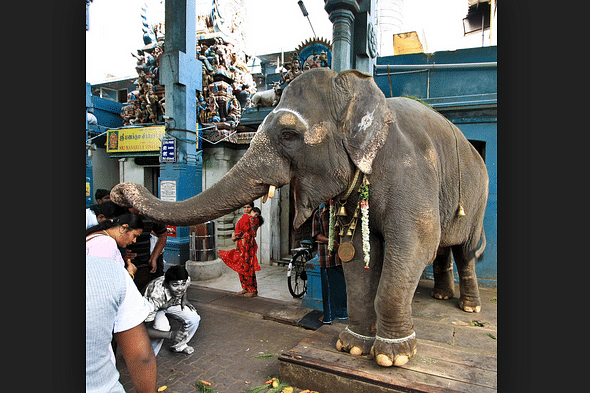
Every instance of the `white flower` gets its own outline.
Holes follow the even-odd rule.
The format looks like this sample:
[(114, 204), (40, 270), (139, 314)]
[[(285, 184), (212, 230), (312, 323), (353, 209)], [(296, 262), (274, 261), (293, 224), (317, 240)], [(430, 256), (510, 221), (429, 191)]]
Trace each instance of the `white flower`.
[(362, 221), (361, 225), (362, 233), (362, 239), (363, 249), (364, 255), (365, 269), (369, 269), (370, 257), (370, 240), (369, 217), (369, 211), (368, 201), (362, 201), (361, 203)]

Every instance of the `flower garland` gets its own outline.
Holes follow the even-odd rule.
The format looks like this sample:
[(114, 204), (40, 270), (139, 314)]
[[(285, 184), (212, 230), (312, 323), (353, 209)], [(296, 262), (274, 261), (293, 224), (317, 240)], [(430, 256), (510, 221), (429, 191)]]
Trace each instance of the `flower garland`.
[(336, 219), (334, 211), (334, 202), (331, 198), (329, 204), (329, 233), (328, 252), (331, 253), (333, 252), (335, 233), (335, 223)]
[(362, 215), (362, 221), (361, 225), (362, 233), (362, 241), (365, 265), (365, 269), (370, 269), (369, 265), (370, 261), (370, 245), (369, 212), (369, 182), (365, 175), (363, 182), (360, 188), (360, 203)]

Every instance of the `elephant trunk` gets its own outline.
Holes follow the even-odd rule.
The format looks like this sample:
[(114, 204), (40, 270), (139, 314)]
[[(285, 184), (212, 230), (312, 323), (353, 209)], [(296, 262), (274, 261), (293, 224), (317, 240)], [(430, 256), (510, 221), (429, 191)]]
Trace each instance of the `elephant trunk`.
[(195, 225), (218, 218), (234, 211), (248, 203), (253, 201), (269, 193), (273, 193), (274, 189), (288, 183), (289, 177), (281, 176), (274, 178), (267, 176), (265, 180), (261, 174), (276, 173), (277, 165), (276, 160), (267, 161), (275, 164), (273, 169), (247, 157), (252, 157), (251, 152), (247, 152), (245, 156), (224, 176), (216, 183), (208, 189), (197, 195), (186, 200), (177, 202), (168, 202), (160, 200), (153, 195), (143, 186), (133, 183), (120, 183), (111, 190), (111, 199), (120, 206), (133, 207), (152, 220), (168, 225), (185, 226)]

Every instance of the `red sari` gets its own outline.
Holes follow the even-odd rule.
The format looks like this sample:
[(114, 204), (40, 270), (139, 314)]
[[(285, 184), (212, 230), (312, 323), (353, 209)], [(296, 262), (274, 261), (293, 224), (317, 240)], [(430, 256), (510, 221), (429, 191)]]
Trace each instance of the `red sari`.
[(257, 293), (257, 285), (255, 271), (261, 270), (257, 258), (257, 244), (255, 240), (256, 232), (259, 226), (259, 222), (257, 217), (251, 217), (250, 215), (244, 214), (237, 223), (235, 230), (235, 234), (238, 239), (236, 242), (236, 248), (228, 251), (219, 250), (219, 254), (224, 263), (239, 274), (240, 282), (243, 289), (249, 292)]

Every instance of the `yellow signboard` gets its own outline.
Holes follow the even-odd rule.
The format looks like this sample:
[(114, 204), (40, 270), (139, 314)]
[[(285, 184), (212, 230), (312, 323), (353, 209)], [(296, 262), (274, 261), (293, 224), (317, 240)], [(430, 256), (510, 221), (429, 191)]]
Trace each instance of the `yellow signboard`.
[(106, 149), (107, 153), (119, 153), (136, 152), (159, 151), (161, 146), (161, 139), (165, 133), (165, 125), (160, 126), (114, 129), (108, 129), (107, 134)]

